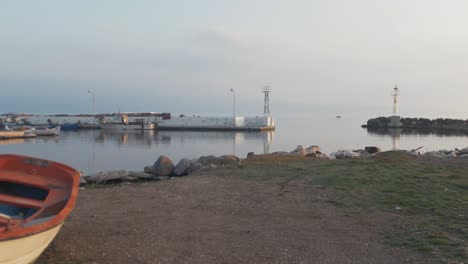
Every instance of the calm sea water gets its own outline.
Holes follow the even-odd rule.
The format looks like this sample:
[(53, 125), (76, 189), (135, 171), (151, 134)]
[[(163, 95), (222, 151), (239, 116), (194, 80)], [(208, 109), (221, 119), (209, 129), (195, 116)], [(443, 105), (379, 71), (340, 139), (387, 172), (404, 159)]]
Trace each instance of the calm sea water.
[(313, 145), (318, 145), (322, 148), (323, 152), (328, 154), (339, 149), (357, 149), (373, 145), (378, 146), (385, 150), (396, 148), (403, 149), (411, 149), (423, 146), (425, 151), (443, 149), (462, 148), (468, 146), (468, 136), (462, 135), (408, 134), (397, 131), (385, 134), (372, 133), (360, 127), (373, 114), (351, 113), (342, 114), (342, 118), (336, 118), (337, 111), (326, 111), (319, 114), (285, 115), (276, 118), (277, 130), (270, 132), (208, 132), (166, 131), (124, 132), (93, 130), (85, 130), (74, 132), (63, 131), (58, 138), (39, 138), (27, 140), (0, 141), (0, 153), (6, 153), (26, 155), (59, 161), (89, 173), (107, 170), (123, 169), (142, 170), (143, 166), (152, 164), (162, 154), (169, 156), (175, 163), (182, 158), (195, 158), (205, 155), (215, 155), (234, 154), (244, 158), (248, 152), (265, 153), (284, 150), (291, 151), (298, 145), (308, 146)]

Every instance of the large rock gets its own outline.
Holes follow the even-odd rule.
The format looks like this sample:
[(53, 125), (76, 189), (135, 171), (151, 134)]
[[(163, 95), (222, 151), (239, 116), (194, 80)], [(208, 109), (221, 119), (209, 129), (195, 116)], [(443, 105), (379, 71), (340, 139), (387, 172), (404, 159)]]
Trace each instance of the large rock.
[(164, 155), (161, 155), (158, 159), (153, 165), (155, 169), (154, 175), (159, 176), (171, 176), (172, 173), (174, 168), (173, 162), (170, 159), (170, 158)]
[(218, 157), (211, 155), (209, 156), (203, 156), (198, 159), (198, 162), (205, 166), (211, 167), (215, 167), (218, 165), (222, 166), (227, 165), (237, 165), (240, 163), (240, 159), (237, 156), (233, 155), (225, 155)]
[(321, 154), (319, 146), (313, 145), (305, 149), (305, 155), (312, 154)]
[(339, 150), (336, 152), (334, 152), (330, 154), (330, 158), (335, 159), (333, 158), (340, 159), (346, 159), (359, 158), (360, 156), (359, 154), (350, 150)]
[(155, 175), (156, 174), (156, 170), (154, 166), (153, 165), (151, 166), (145, 166), (144, 169), (144, 173)]
[(86, 178), (85, 180), (86, 175), (83, 171), (79, 170), (81, 171), (78, 171), (80, 175), (80, 186), (86, 185), (87, 183)]
[(189, 168), (188, 169), (188, 174), (191, 174), (199, 170), (203, 169), (203, 165), (199, 162), (196, 160), (192, 160), (192, 162)]
[(373, 146), (366, 146), (365, 149), (365, 151), (369, 153), (369, 154), (373, 154), (381, 152), (381, 149), (379, 147)]
[(202, 165), (206, 165), (219, 164), (221, 161), (221, 159), (215, 156), (211, 155), (207, 156), (203, 156), (198, 159), (198, 162), (202, 164)]
[(465, 148), (458, 150), (458, 155), (461, 155), (459, 156), (464, 155), (468, 155), (468, 148)]
[(306, 155), (306, 157), (317, 159), (328, 159), (328, 156), (325, 154), (318, 152), (314, 152), (316, 153), (311, 153)]
[[(152, 174), (143, 172), (131, 171), (129, 172), (129, 176), (135, 177), (141, 179), (153, 179), (155, 176)], [(153, 167), (153, 171), (154, 171), (154, 167), (152, 166), (149, 167)]]
[(87, 182), (85, 178), (84, 177), (80, 177), (80, 184), (78, 185), (82, 186), (87, 184)]
[(128, 180), (129, 174), (129, 172), (125, 170), (119, 170), (117, 171), (107, 171), (96, 173), (98, 174), (89, 175), (83, 178), (89, 183), (100, 183), (115, 182), (119, 181)]
[(219, 158), (223, 164), (228, 164), (226, 165), (232, 164), (230, 165), (235, 165), (240, 163), (240, 160), (237, 156), (233, 155), (223, 155), (219, 157)]
[(351, 151), (358, 154), (358, 157), (363, 158), (367, 158), (371, 156), (371, 154), (365, 150), (363, 149), (357, 149), (359, 150), (355, 150)]
[(184, 158), (178, 162), (173, 171), (173, 175), (176, 176), (184, 176), (188, 175), (188, 171), (193, 162), (194, 161)]
[(304, 148), (300, 145), (298, 145), (295, 150), (291, 151), (290, 154), (302, 155), (306, 155), (307, 154)]

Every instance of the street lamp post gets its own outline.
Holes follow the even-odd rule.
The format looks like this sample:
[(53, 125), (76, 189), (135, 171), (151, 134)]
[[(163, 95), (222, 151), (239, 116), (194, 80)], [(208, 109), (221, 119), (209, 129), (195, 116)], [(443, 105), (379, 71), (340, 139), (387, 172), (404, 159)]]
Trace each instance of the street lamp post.
[(235, 92), (233, 88), (230, 89), (230, 90), (233, 94), (233, 118), (235, 123), (236, 111), (236, 106), (235, 99), (236, 101)]
[(93, 120), (93, 124), (95, 124), (95, 95), (92, 91), (88, 90), (88, 93), (92, 95), (92, 108)]

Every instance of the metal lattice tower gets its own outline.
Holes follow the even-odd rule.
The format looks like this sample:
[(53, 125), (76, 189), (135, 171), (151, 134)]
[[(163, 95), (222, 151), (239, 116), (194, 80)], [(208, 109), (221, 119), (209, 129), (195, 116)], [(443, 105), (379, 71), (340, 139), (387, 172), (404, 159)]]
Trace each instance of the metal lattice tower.
[(271, 87), (269, 86), (265, 86), (262, 91), (263, 92), (265, 96), (264, 97), (264, 116), (270, 116), (270, 107), (269, 109), (270, 104), (269, 95), (271, 92)]
[(396, 84), (394, 90), (394, 94), (393, 92), (392, 97), (394, 97), (393, 111), (393, 115), (396, 116), (398, 115), (398, 99), (400, 92), (399, 93), (399, 89)]

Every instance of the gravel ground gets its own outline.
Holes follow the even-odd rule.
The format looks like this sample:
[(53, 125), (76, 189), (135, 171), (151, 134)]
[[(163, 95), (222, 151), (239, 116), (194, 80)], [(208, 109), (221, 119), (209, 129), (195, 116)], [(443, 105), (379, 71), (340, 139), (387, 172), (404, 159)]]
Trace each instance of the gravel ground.
[(392, 248), (382, 243), (382, 225), (393, 219), (384, 216), (350, 215), (327, 202), (327, 193), (319, 188), (307, 187), (301, 182), (290, 182), (285, 187), (272, 180), (251, 180), (233, 176), (218, 177), (209, 173), (159, 182), (139, 183), (95, 189), (81, 190), (76, 207), (66, 224), (44, 255), (39, 259), (38, 263), (225, 263), (373, 263), (438, 263), (415, 252), (400, 248)]

